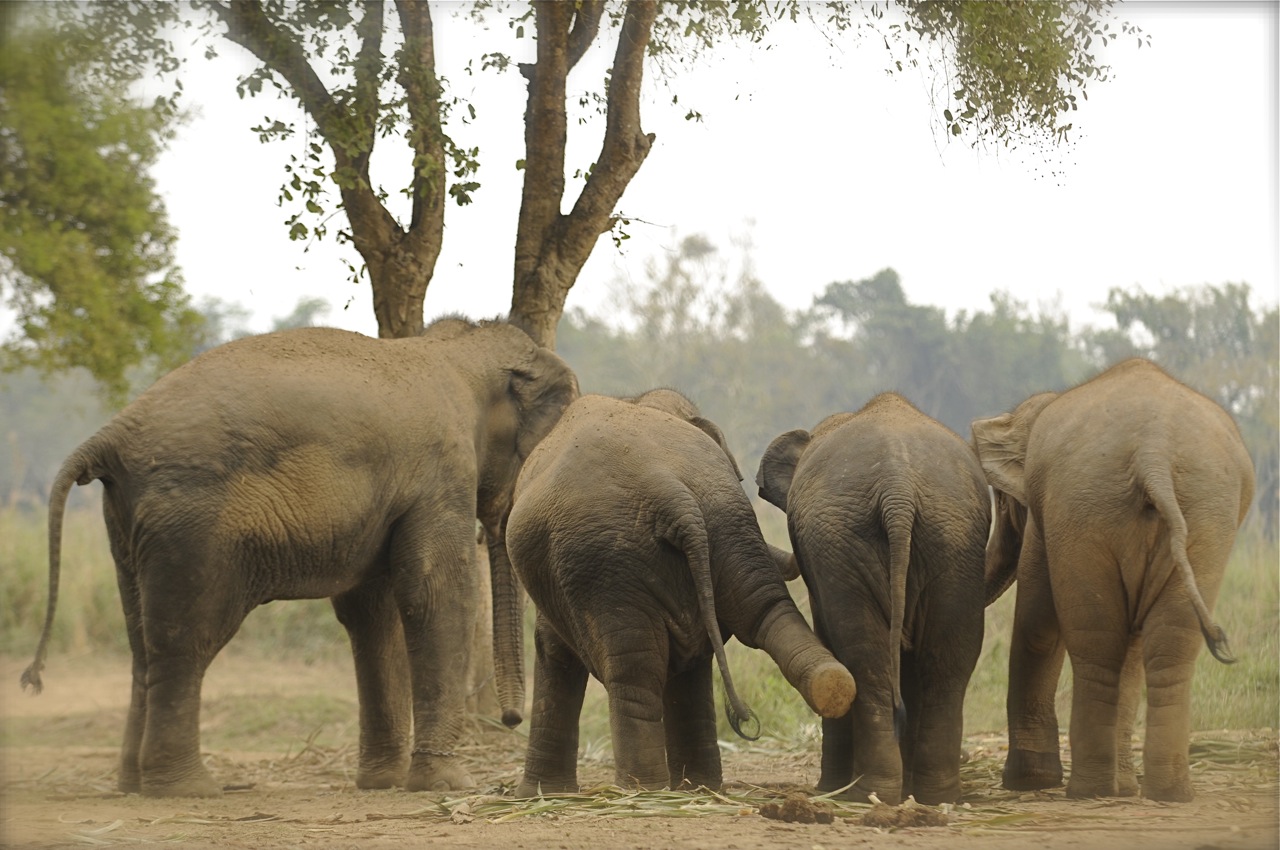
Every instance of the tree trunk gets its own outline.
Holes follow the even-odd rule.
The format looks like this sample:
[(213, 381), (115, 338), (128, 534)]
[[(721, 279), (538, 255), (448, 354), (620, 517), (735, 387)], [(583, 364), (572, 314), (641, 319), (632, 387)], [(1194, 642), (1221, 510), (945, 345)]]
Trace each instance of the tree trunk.
[(520, 68), (528, 80), (529, 95), (526, 116), (525, 184), (517, 231), (511, 321), (526, 330), (539, 344), (554, 349), (557, 327), (569, 292), (599, 237), (613, 227), (615, 206), (647, 155), (655, 137), (640, 130), (639, 104), (644, 60), (658, 6), (650, 0), (631, 0), (626, 8), (608, 86), (606, 130), (600, 154), (571, 213), (562, 214), (567, 126), (565, 101), (567, 75), (596, 34), (603, 9), (603, 3), (539, 2), (535, 4), (538, 45), (537, 62)]

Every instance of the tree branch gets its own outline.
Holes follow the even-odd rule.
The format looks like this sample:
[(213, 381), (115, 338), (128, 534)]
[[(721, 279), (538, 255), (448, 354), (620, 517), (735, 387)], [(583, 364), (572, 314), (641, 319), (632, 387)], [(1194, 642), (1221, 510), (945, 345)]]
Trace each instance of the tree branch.
[(411, 188), (412, 210), (409, 230), (411, 234), (436, 235), (437, 252), (443, 228), (444, 202), (447, 193), (446, 180), (446, 158), (440, 112), (441, 88), (435, 69), (433, 28), (429, 3), (412, 0), (397, 0), (396, 5), (405, 39), (400, 67), (399, 81), (405, 91), (411, 127), (409, 137), (414, 153), (414, 172)]
[(612, 213), (627, 186), (645, 160), (655, 137), (641, 130), (639, 105), (643, 76), (643, 64), (658, 5), (648, 0), (633, 0), (628, 4), (615, 55), (608, 91), (606, 130), (599, 157), (566, 223), (563, 254), (566, 260), (582, 267), (600, 234), (606, 232), (613, 224)]
[[(357, 249), (369, 260), (368, 251), (382, 251), (398, 227), (393, 218), (374, 194), (368, 178), (368, 155), (373, 145), (349, 144), (349, 113), (332, 96), (308, 61), (302, 45), (275, 25), (266, 14), (261, 3), (244, 0), (234, 0), (225, 4), (210, 4), (214, 13), (228, 28), (227, 39), (242, 46), (288, 83), (328, 144), (334, 156), (337, 170), (350, 170), (359, 178), (339, 187)], [(374, 10), (370, 9), (361, 25), (362, 33), (371, 21)]]
[(568, 40), (568, 55), (567, 70), (572, 70), (597, 36), (605, 5), (603, 0), (583, 0), (575, 18)]
[(525, 169), (522, 199), (516, 234), (515, 286), (518, 291), (537, 268), (551, 230), (558, 220), (565, 186), (564, 167), (567, 135), (566, 82), (569, 65), (566, 47), (574, 11), (573, 4), (552, 1), (535, 3), (535, 20), (538, 34), (536, 63), (522, 68), (528, 80), (529, 93), (525, 117)]
[(384, 63), (381, 48), (384, 18), (384, 3), (380, 0), (372, 0), (365, 5), (365, 14), (356, 27), (361, 44), (354, 68), (355, 82), (349, 114), (361, 123), (359, 148), (362, 152), (356, 158), (357, 172), (367, 180), (369, 163), (376, 139), (379, 80)]

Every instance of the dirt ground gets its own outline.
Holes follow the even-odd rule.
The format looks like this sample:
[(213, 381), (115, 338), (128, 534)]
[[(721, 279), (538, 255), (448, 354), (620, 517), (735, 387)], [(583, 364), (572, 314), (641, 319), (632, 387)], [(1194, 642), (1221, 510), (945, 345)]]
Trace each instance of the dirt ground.
[[(998, 779), (1005, 740), (995, 735), (966, 739), (965, 800), (951, 811), (876, 811), (865, 805), (838, 804), (831, 823), (790, 823), (760, 815), (788, 792), (811, 791), (818, 772), (816, 745), (801, 753), (774, 746), (727, 746), (724, 755), (726, 787), (721, 795), (632, 795), (599, 787), (577, 799), (533, 804), (501, 797), (519, 779), (523, 737), (480, 727), (466, 751), (479, 793), (440, 795), (358, 791), (352, 786), (354, 690), (349, 669), (336, 663), (282, 666), (232, 656), (217, 660), (205, 683), (204, 735), (210, 768), (230, 789), (219, 799), (169, 800), (120, 795), (114, 789), (118, 739), (129, 694), (126, 659), (91, 657), (50, 659), (45, 693), (36, 699), (21, 694), (16, 683), (27, 659), (0, 659), (3, 787), (0, 836), (4, 846), (47, 848), (160, 843), (187, 848), (492, 848), (745, 850), (760, 847), (806, 850), (843, 847), (912, 848), (1171, 848), (1239, 850), (1280, 847), (1280, 816), (1277, 804), (1277, 742), (1274, 730), (1198, 734), (1192, 747), (1198, 797), (1192, 804), (1159, 804), (1140, 800), (1068, 801), (1060, 790), (1025, 795), (1001, 791)], [(245, 740), (268, 741), (281, 728), (279, 744), (259, 744), (256, 750), (219, 749), (208, 742), (230, 718), (224, 706), (245, 705), (244, 700), (289, 702), (312, 694), (350, 703), (352, 713), (335, 745), (320, 744), (320, 735), (290, 732), (287, 717)], [(582, 762), (580, 781), (605, 785), (613, 774), (608, 755), (588, 750)], [(863, 825), (868, 814), (890, 816), (882, 827)], [(946, 826), (894, 825), (940, 819)]]

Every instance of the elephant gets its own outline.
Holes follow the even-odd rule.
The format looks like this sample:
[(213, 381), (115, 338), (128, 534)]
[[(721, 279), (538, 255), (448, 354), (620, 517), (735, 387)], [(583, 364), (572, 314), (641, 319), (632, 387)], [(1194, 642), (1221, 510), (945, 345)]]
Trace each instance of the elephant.
[[(1255, 473), (1237, 427), (1225, 410), (1143, 358), (1124, 360), (1066, 393), (1037, 393), (1009, 413), (972, 422), (972, 441), (999, 503), (985, 564), (988, 602), (1017, 581), (1007, 703), (1010, 745), (1003, 773), (1003, 786), (1017, 791), (1061, 786), (1063, 775), (1054, 698), (1065, 651), (1072, 661), (1071, 772), (1066, 795), (1075, 798), (1142, 795), (1157, 801), (1190, 801), (1194, 795), (1189, 772), (1190, 690), (1201, 635), (1219, 661), (1232, 660), (1224, 631), (1211, 620), (1211, 611), (1238, 528), (1252, 501)], [(1145, 673), (1147, 718), (1141, 786), (1135, 772), (1131, 739)]]
[(964, 696), (983, 643), (983, 559), (990, 523), (990, 498), (978, 460), (965, 440), (894, 393), (881, 393), (855, 413), (840, 412), (823, 419), (812, 432), (797, 429), (775, 437), (762, 456), (756, 479), (760, 496), (786, 513), (792, 548), (809, 593), (817, 635), (852, 672), (860, 689), (850, 713), (823, 721), (820, 792), (844, 789), (857, 800), (873, 793), (885, 803), (896, 804), (912, 793), (919, 802), (933, 804), (958, 801)]
[(599, 679), (607, 691), (617, 784), (641, 788), (721, 786), (722, 768), (716, 734), (711, 657), (719, 664), (731, 726), (745, 738), (744, 724), (759, 724), (735, 691), (723, 645), (734, 634), (746, 645), (765, 649), (813, 710), (824, 717), (844, 714), (856, 693), (854, 680), (816, 638), (789, 595), (781, 572), (791, 555), (766, 544), (722, 432), (679, 392), (660, 388), (631, 399), (585, 394), (571, 405), (553, 431), (528, 458), (519, 478), (506, 532), (512, 565), (536, 606), (534, 695), (524, 773), (517, 797), (577, 791), (578, 722), (589, 674)]
[(103, 510), (132, 652), (132, 688), (119, 773), (119, 789), (154, 796), (214, 796), (222, 791), (201, 761), (199, 737), (200, 692), (205, 669), (254, 607), (275, 600), (328, 597), (350, 638), (359, 693), (359, 787), (440, 790), (474, 785), (453, 749), (463, 729), (468, 648), (477, 606), (476, 521), (485, 529), (493, 573), (495, 660), (505, 723), (520, 723), (524, 697), (522, 630), (523, 593), (515, 583), (501, 534), (520, 465), (579, 392), (576, 377), (565, 362), (507, 322), (446, 318), (409, 339), (378, 339), (331, 328), (305, 328), (240, 339), (209, 350), (163, 377), (70, 454), (57, 474), (49, 500), (50, 592), (44, 632), (21, 684), (39, 691), (59, 580), (61, 521), (70, 485), (103, 481)]

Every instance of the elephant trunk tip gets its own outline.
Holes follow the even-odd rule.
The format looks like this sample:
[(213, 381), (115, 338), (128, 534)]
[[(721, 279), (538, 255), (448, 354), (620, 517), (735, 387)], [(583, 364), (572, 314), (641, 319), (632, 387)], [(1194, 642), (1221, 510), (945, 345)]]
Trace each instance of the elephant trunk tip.
[(1233, 664), (1237, 660), (1231, 652), (1228, 639), (1224, 630), (1215, 623), (1206, 628), (1202, 629), (1205, 640), (1209, 650), (1215, 659), (1224, 664)]
[(829, 719), (843, 717), (850, 709), (856, 696), (856, 683), (846, 667), (837, 661), (831, 661), (818, 666), (813, 672), (809, 681), (808, 693), (810, 705), (822, 717)]
[(522, 723), (523, 719), (522, 713), (517, 709), (508, 708), (503, 711), (502, 716), (502, 723), (509, 728), (514, 728), (518, 726)]

